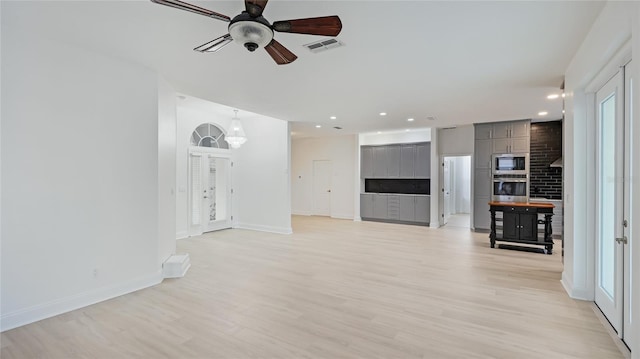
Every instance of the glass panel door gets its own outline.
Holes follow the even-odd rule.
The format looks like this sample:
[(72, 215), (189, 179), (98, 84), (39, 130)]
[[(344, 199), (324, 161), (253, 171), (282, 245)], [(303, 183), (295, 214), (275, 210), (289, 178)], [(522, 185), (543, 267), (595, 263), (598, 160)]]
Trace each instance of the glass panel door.
[(622, 303), (622, 247), (618, 238), (622, 237), (623, 193), (623, 175), (624, 133), (622, 103), (620, 97), (621, 79), (622, 75), (618, 72), (596, 95), (597, 148), (596, 179), (596, 284), (595, 301), (616, 331), (621, 335)]

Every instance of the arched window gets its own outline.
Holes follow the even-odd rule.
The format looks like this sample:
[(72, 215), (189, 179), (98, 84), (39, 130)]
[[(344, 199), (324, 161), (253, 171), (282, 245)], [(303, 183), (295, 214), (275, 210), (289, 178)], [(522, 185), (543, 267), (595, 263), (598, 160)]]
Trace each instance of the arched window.
[(195, 131), (191, 134), (191, 145), (193, 146), (213, 148), (229, 149), (229, 145), (225, 139), (225, 136), (222, 130), (216, 126), (212, 124), (204, 123), (197, 127)]

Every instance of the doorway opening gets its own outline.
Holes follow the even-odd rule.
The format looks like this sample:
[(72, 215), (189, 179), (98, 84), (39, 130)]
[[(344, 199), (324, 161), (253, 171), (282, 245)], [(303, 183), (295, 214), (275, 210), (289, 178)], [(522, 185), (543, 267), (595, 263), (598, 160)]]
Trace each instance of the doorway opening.
[(442, 210), (441, 216), (442, 226), (455, 227), (470, 228), (471, 224), (470, 218), (471, 206), (471, 156), (446, 156), (442, 158), (442, 188), (441, 192)]

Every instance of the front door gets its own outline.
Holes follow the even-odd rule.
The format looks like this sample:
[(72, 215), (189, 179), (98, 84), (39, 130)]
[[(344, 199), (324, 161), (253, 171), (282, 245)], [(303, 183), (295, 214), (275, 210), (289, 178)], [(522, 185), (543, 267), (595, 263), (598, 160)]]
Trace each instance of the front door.
[(624, 314), (624, 285), (625, 279), (624, 252), (629, 249), (626, 231), (625, 198), (629, 196), (625, 192), (625, 175), (629, 175), (625, 163), (625, 139), (624, 100), (624, 76), (622, 70), (606, 83), (596, 94), (596, 186), (596, 271), (595, 302), (621, 338), (624, 338), (625, 330), (623, 320)]
[(207, 232), (231, 227), (231, 217), (230, 158), (218, 157), (213, 154), (192, 152), (189, 157), (190, 176), (190, 225), (189, 236), (198, 235)]
[(332, 182), (331, 180), (332, 166), (331, 161), (325, 160), (315, 160), (313, 163), (313, 208), (312, 215), (330, 216), (331, 212), (331, 186)]

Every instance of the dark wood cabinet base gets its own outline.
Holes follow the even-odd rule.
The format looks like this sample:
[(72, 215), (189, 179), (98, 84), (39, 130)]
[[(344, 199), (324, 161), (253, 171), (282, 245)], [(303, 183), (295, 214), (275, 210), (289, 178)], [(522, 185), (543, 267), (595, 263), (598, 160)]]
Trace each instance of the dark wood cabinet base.
[[(550, 203), (526, 203), (504, 202), (489, 202), (491, 217), (490, 247), (494, 248), (497, 241), (544, 246), (543, 253), (551, 255), (553, 252), (553, 245), (551, 221), (554, 205)], [(500, 245), (499, 248), (523, 250), (528, 251), (536, 251), (536, 248), (522, 246), (508, 245)], [(502, 236), (497, 236), (497, 223), (496, 212), (503, 212), (502, 223)], [(538, 224), (544, 224), (543, 235), (541, 239), (538, 234)], [(538, 219), (539, 215), (544, 215), (544, 220)]]

